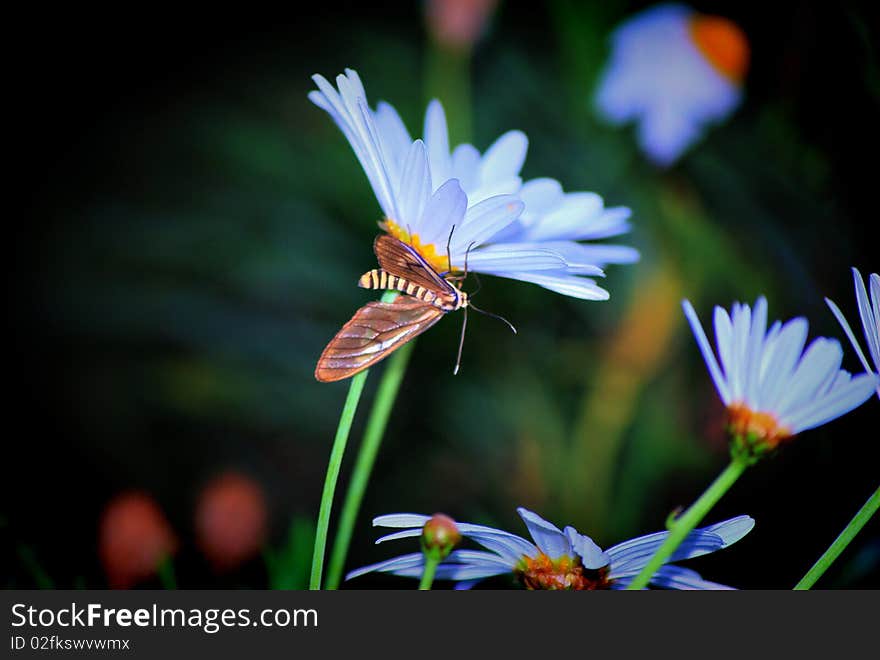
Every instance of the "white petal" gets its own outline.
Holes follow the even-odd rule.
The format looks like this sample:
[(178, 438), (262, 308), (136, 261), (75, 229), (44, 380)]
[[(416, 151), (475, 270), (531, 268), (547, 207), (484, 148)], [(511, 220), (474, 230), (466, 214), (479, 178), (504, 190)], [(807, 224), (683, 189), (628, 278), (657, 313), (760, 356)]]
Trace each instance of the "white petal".
[(524, 162), (528, 146), (528, 140), (524, 133), (514, 130), (504, 134), (495, 141), (484, 154), (481, 167), (481, 179), (484, 184), (495, 181), (505, 180), (518, 176)]
[(571, 556), (573, 551), (567, 536), (553, 524), (545, 520), (536, 514), (520, 506), (517, 510), (527, 527), (539, 550), (552, 559), (556, 559), (563, 556)]
[(780, 418), (780, 422), (788, 424), (785, 418), (789, 411), (796, 410), (811, 402), (818, 393), (830, 375), (836, 374), (842, 360), (843, 354), (839, 343), (835, 340), (820, 337), (814, 340), (807, 349), (799, 363), (784, 394), (773, 411)]
[(430, 102), (426, 112), (424, 130), (424, 139), (427, 145), (432, 177), (435, 189), (452, 177), (452, 163), (449, 145), (447, 124), (444, 111), (440, 102), (435, 99)]
[[(703, 357), (719, 395), (726, 405), (730, 403), (729, 389), (704, 330), (691, 303), (686, 298), (682, 303), (683, 309)], [(722, 343), (719, 334), (718, 312), (720, 308), (716, 308), (716, 321), (715, 330), (720, 350)]]
[(411, 229), (414, 233), (419, 234), (423, 231), (420, 223), (431, 195), (431, 179), (425, 146), (421, 141), (417, 140), (411, 144), (405, 163), (397, 194), (401, 216), (394, 219), (399, 226)]
[(451, 233), (457, 236), (463, 226), (468, 200), (456, 179), (450, 179), (434, 192), (427, 204), (419, 223), (419, 232), (423, 243), (429, 243), (445, 247)]
[(511, 270), (524, 271), (558, 269), (566, 267), (566, 262), (560, 254), (549, 249), (523, 248), (514, 243), (510, 245), (495, 245), (470, 252), (468, 259), (468, 268), (472, 268), (478, 272)]
[(457, 265), (463, 262), (464, 255), (469, 246), (479, 247), (485, 241), (516, 219), (523, 209), (523, 204), (518, 198), (512, 195), (499, 195), (486, 200), (468, 208), (461, 226), (456, 228), (452, 241), (453, 262)]
[(862, 278), (858, 270), (853, 268), (853, 274), (858, 305), (863, 328), (870, 353), (875, 364), (880, 365), (880, 335), (878, 335), (878, 327), (872, 312), (872, 306), (868, 299), (868, 295)]
[(863, 374), (844, 384), (833, 389), (833, 391), (816, 400), (809, 400), (801, 407), (787, 414), (786, 421), (790, 426), (792, 433), (798, 433), (822, 425), (850, 411), (859, 406), (872, 396), (878, 385), (878, 378), (872, 374)]
[(866, 371), (871, 372), (872, 369), (865, 356), (850, 326), (841, 311), (835, 303), (829, 299), (825, 298), (827, 304), (848, 338), (853, 347), (856, 352), (859, 359)]
[(608, 292), (597, 285), (594, 281), (589, 278), (571, 275), (566, 272), (540, 271), (497, 271), (487, 272), (490, 274), (536, 284), (545, 288), (570, 297), (586, 300), (601, 301), (606, 300), (610, 297)]
[(421, 528), (430, 518), (430, 516), (420, 514), (404, 513), (398, 513), (396, 514), (388, 514), (376, 517), (372, 521), (373, 526), (397, 528), (412, 527), (417, 527)]

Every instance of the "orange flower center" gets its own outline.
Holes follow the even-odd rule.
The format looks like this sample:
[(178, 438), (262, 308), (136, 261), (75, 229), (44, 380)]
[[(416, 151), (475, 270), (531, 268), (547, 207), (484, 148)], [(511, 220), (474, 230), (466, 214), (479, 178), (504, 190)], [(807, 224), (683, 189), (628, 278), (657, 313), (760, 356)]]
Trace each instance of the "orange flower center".
[(443, 254), (438, 253), (436, 246), (431, 243), (423, 243), (418, 234), (414, 233), (412, 234), (406, 229), (399, 226), (394, 220), (386, 219), (378, 225), (390, 235), (405, 243), (414, 249), (439, 273), (445, 273), (450, 270), (449, 259), (444, 247)]
[(770, 413), (752, 411), (743, 404), (737, 403), (729, 406), (727, 410), (728, 421), (732, 434), (744, 438), (749, 438), (752, 443), (762, 445), (769, 449), (775, 449), (779, 444), (792, 436), (791, 432), (786, 428), (780, 425), (775, 416)]
[(690, 34), (694, 43), (717, 71), (735, 83), (741, 83), (747, 70), (750, 57), (750, 48), (747, 40), (741, 29), (733, 22), (723, 17), (697, 14), (690, 21)]
[(530, 590), (587, 590), (608, 589), (610, 585), (607, 567), (596, 570), (590, 570), (583, 567), (580, 558), (573, 558), (565, 555), (556, 559), (551, 559), (546, 555), (541, 553), (535, 558), (523, 556), (514, 572), (526, 588)]

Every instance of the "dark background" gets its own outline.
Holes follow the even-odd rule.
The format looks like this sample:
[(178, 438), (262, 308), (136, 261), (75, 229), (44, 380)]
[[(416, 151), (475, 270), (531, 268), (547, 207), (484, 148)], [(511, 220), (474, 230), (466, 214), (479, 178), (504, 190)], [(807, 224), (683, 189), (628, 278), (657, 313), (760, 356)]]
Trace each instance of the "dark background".
[[(260, 557), (223, 576), (212, 574), (193, 543), (193, 506), (202, 485), (214, 474), (232, 467), (257, 481), (267, 494), (271, 547), (280, 547), (293, 521), (316, 517), (327, 456), (347, 385), (319, 385), (312, 376), (315, 360), (329, 337), (367, 298), (353, 283), (374, 261), (370, 248), (380, 211), (350, 148), (327, 116), (306, 100), (312, 72), (331, 78), (348, 65), (359, 71), (372, 103), (388, 99), (418, 136), (427, 99), (445, 96), (425, 70), (445, 54), (426, 39), (421, 4), (392, 8), (319, 5), (293, 18), (161, 13), (25, 16), (15, 21), (9, 122), (10, 392), (2, 502), (4, 586), (35, 587), (34, 564), (58, 586), (106, 587), (96, 548), (99, 516), (111, 496), (133, 487), (152, 493), (182, 541), (175, 568), (180, 587), (269, 586)], [(520, 329), (516, 338), (491, 319), (472, 318), (459, 377), (451, 376), (459, 325), (447, 320), (419, 340), (368, 491), (350, 554), (350, 568), (414, 548), (374, 547), (370, 517), (396, 511), (439, 512), (525, 534), (514, 508), (526, 505), (559, 525), (572, 524), (604, 546), (662, 528), (667, 512), (692, 500), (725, 464), (720, 405), (678, 305), (689, 296), (706, 322), (713, 306), (768, 295), (771, 319), (807, 315), (812, 331), (845, 342), (845, 367), (858, 372), (859, 363), (822, 299), (828, 295), (857, 324), (850, 266), (877, 272), (875, 155), (879, 83), (876, 23), (856, 4), (695, 3), (695, 8), (733, 18), (747, 34), (753, 50), (744, 103), (737, 113), (667, 172), (649, 166), (635, 149), (631, 131), (605, 128), (591, 115), (590, 92), (607, 52), (607, 32), (644, 3), (558, 4), (503, 3), (470, 62), (474, 144), (483, 151), (502, 131), (520, 127), (531, 139), (523, 177), (554, 176), (569, 190), (595, 190), (611, 205), (630, 205), (640, 264), (608, 268), (608, 303), (571, 300), (530, 285), (485, 278), (481, 305), (510, 317)], [(800, 437), (776, 457), (750, 471), (709, 517), (711, 521), (746, 512), (758, 521), (754, 532), (732, 550), (689, 563), (711, 579), (746, 588), (791, 588), (877, 485), (876, 399), (849, 415)], [(874, 520), (819, 586), (876, 588), (880, 582), (880, 531)], [(370, 378), (352, 436), (352, 458), (378, 377)], [(412, 587), (405, 581), (379, 575), (349, 586)], [(606, 463), (591, 460), (594, 441), (611, 448)]]

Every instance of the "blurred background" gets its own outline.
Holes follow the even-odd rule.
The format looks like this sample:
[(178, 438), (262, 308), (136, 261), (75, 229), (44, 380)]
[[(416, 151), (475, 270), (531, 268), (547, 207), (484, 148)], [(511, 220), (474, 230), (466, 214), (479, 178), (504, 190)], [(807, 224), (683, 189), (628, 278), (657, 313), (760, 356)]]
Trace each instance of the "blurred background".
[[(20, 23), (29, 41), (17, 61), (10, 214), (10, 391), (0, 508), (4, 587), (303, 587), (311, 558), (311, 536), (333, 434), (349, 384), (320, 384), (312, 377), (316, 359), (331, 336), (370, 295), (355, 286), (358, 275), (375, 266), (371, 246), (381, 211), (349, 146), (327, 115), (307, 101), (313, 72), (331, 78), (348, 66), (360, 72), (372, 104), (384, 98), (397, 108), (413, 135), (420, 135), (425, 104), (437, 96), (447, 108), (454, 143), (469, 138), (481, 151), (506, 129), (521, 128), (531, 139), (523, 177), (557, 177), (568, 191), (595, 190), (611, 205), (631, 206), (634, 232), (623, 239), (643, 253), (639, 264), (607, 268), (608, 302), (584, 302), (509, 280), (484, 278), (480, 304), (517, 324), (516, 337), (490, 318), (471, 317), (460, 375), (452, 377), (460, 322), (448, 319), (418, 340), (362, 509), (347, 564), (351, 568), (416, 549), (415, 543), (376, 547), (370, 519), (385, 512), (437, 512), (526, 534), (514, 508), (524, 505), (561, 526), (571, 524), (604, 546), (663, 528), (667, 514), (693, 500), (727, 462), (722, 408), (679, 306), (687, 296), (707, 323), (713, 306), (768, 295), (771, 318), (808, 317), (811, 333), (839, 338), (846, 346), (845, 368), (862, 369), (822, 298), (828, 295), (858, 324), (850, 266), (877, 272), (876, 121), (880, 97), (877, 26), (855, 3), (693, 3), (695, 9), (732, 18), (750, 39), (751, 59), (742, 107), (669, 169), (652, 166), (635, 146), (632, 128), (609, 128), (593, 115), (592, 96), (613, 27), (648, 3), (498, 3), (463, 45), (448, 37), (417, 2), (382, 8), (320, 2), (290, 21), (223, 15), (189, 18), (167, 15), (38, 18)], [(758, 525), (736, 548), (687, 563), (709, 579), (744, 588), (791, 588), (877, 486), (879, 401), (873, 399), (851, 414), (803, 436), (746, 474), (710, 515), (709, 522), (748, 512)], [(880, 527), (875, 519), (819, 584), (826, 588), (880, 587)], [(376, 367), (367, 382), (340, 482), (342, 494), (380, 373)], [(344, 588), (413, 588), (404, 579), (371, 575)], [(156, 570), (154, 557), (170, 553), (174, 564)]]

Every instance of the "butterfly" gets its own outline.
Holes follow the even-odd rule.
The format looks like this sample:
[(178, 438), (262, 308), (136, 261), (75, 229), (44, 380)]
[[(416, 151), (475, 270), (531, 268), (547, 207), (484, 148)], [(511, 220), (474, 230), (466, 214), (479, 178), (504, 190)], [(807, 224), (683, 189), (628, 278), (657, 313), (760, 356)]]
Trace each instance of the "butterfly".
[(360, 277), (358, 284), (361, 288), (396, 290), (403, 293), (392, 302), (373, 301), (360, 308), (327, 345), (316, 364), (315, 376), (318, 381), (331, 382), (348, 378), (368, 368), (430, 328), (449, 312), (465, 309), (465, 313), (457, 363), (454, 372), (458, 371), (466, 323), (466, 309), (473, 306), (468, 295), (449, 280), (462, 279), (457, 276), (446, 279), (412, 247), (389, 235), (382, 234), (375, 239), (373, 248), (380, 267), (369, 271)]

